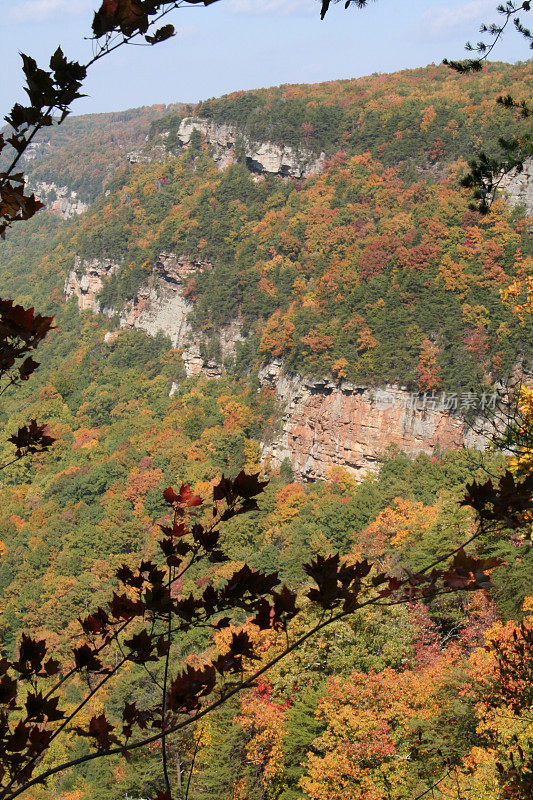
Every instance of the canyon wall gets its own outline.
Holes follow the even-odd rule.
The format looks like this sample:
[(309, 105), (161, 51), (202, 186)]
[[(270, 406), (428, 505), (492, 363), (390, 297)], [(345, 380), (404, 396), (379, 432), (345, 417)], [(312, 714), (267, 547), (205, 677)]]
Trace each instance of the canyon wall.
[[(339, 464), (359, 480), (365, 473), (379, 470), (380, 456), (391, 444), (413, 457), (422, 452), (432, 454), (436, 448), (455, 449), (465, 446), (483, 449), (488, 441), (484, 436), (469, 429), (460, 415), (438, 408), (413, 406), (412, 395), (397, 385), (374, 389), (326, 380), (315, 380), (285, 374), (281, 363), (275, 361), (260, 371), (261, 384), (274, 390), (283, 410), (282, 431), (273, 441), (262, 443), (263, 459), (276, 468), (288, 457), (298, 478), (302, 480), (326, 479), (332, 467)], [(106, 279), (121, 267), (111, 259), (76, 260), (65, 284), (65, 297), (76, 296), (79, 309), (119, 316), (120, 328), (137, 328), (151, 335), (162, 332), (181, 353), (187, 375), (203, 374), (218, 379), (224, 372), (223, 363), (235, 353), (236, 343), (243, 340), (241, 321), (235, 319), (220, 331), (221, 362), (207, 360), (202, 353), (201, 338), (192, 328), (190, 318), (193, 307), (187, 292), (187, 285), (194, 274), (213, 266), (209, 263), (168, 252), (160, 254), (146, 283), (122, 309), (100, 308), (98, 295)], [(180, 128), (182, 144), (187, 145), (194, 129), (201, 123), (200, 130), (215, 148), (220, 167), (233, 161), (236, 138), (235, 131), (227, 126), (214, 126), (206, 121), (191, 118), (183, 121)], [(506, 177), (501, 186), (502, 193), (512, 206), (525, 206), (527, 214), (533, 214), (533, 160), (528, 160), (523, 171)], [(262, 159), (261, 169), (279, 173), (286, 168), (294, 174), (303, 174), (302, 162), (278, 148), (269, 154), (269, 144), (254, 154)], [(118, 334), (112, 330), (107, 336), (109, 342)]]
[(88, 210), (89, 205), (80, 199), (77, 192), (69, 189), (69, 187), (56, 185), (54, 182), (36, 181), (31, 188), (35, 193), (36, 197), (42, 201), (48, 210), (59, 215), (64, 219), (68, 219), (81, 214)]
[[(80, 311), (90, 310), (97, 314), (100, 310), (100, 303), (97, 296), (103, 287), (105, 280), (120, 268), (119, 264), (109, 259), (81, 259), (77, 256), (72, 270), (68, 274), (65, 282), (64, 291), (65, 297), (68, 301), (74, 295), (77, 299), (78, 307)], [(115, 312), (111, 310), (109, 315)]]
[[(283, 412), (281, 432), (273, 441), (262, 443), (263, 462), (276, 469), (286, 459), (290, 460), (297, 478), (301, 480), (327, 479), (333, 466), (342, 466), (359, 481), (366, 473), (378, 471), (382, 453), (392, 444), (412, 457), (422, 452), (430, 454), (437, 449), (457, 449), (464, 446), (483, 449), (487, 442), (484, 436), (469, 429), (459, 414), (413, 401), (413, 395), (397, 386), (374, 389), (345, 382), (309, 379), (302, 376), (286, 374), (280, 361), (273, 361), (259, 372), (260, 383), (275, 393)], [(105, 280), (120, 267), (112, 260), (77, 260), (66, 281), (65, 294), (67, 298), (75, 296), (80, 310), (104, 313), (110, 317), (117, 315), (121, 329), (137, 328), (153, 336), (160, 332), (169, 337), (173, 347), (180, 349), (187, 375), (203, 374), (218, 379), (223, 373), (223, 365), (203, 358), (198, 336), (189, 322), (193, 307), (187, 296), (187, 285), (196, 272), (213, 267), (209, 262), (196, 261), (171, 253), (161, 253), (146, 283), (122, 309), (101, 308), (98, 296)], [(234, 354), (237, 341), (243, 341), (241, 322), (236, 319), (220, 331), (221, 361)], [(110, 331), (105, 338), (111, 343), (120, 331)], [(172, 384), (171, 395), (178, 385)]]
[(241, 144), (244, 150), (248, 166), (252, 172), (274, 174), (286, 177), (301, 178), (316, 174), (322, 170), (325, 158), (323, 153), (319, 156), (309, 150), (301, 149), (297, 150), (289, 146), (282, 146), (269, 142), (255, 142), (240, 134), (233, 125), (219, 124), (197, 117), (182, 119), (178, 132), (178, 138), (182, 146), (189, 146), (194, 130), (198, 130), (211, 146), (213, 159), (222, 170), (235, 160), (237, 144)]
[[(233, 320), (220, 331), (221, 363), (205, 359), (201, 354), (200, 337), (192, 328), (189, 317), (194, 308), (187, 295), (187, 286), (191, 278), (200, 271), (213, 268), (210, 262), (195, 260), (169, 252), (161, 252), (146, 283), (139, 288), (134, 298), (126, 302), (120, 309), (102, 308), (98, 296), (106, 280), (121, 267), (111, 259), (99, 259), (83, 260), (78, 257), (66, 280), (64, 291), (66, 300), (75, 295), (80, 311), (90, 310), (96, 313), (103, 313), (110, 317), (118, 316), (120, 329), (137, 328), (152, 336), (162, 333), (170, 339), (172, 346), (180, 350), (187, 375), (203, 373), (210, 377), (220, 377), (223, 373), (223, 362), (235, 353), (235, 343), (243, 340), (240, 320)], [(107, 342), (116, 338), (117, 332), (111, 331), (107, 336)]]
[(326, 380), (314, 380), (288, 375), (284, 372), (281, 362), (275, 361), (260, 371), (260, 382), (274, 391), (284, 411), (281, 434), (273, 441), (262, 444), (263, 459), (276, 469), (284, 459), (289, 459), (299, 480), (327, 479), (333, 466), (342, 466), (359, 481), (366, 473), (378, 471), (380, 455), (390, 446), (395, 446), (413, 458), (421, 452), (431, 454), (437, 449), (457, 449), (464, 446), (483, 449), (488, 442), (483, 435), (468, 428), (460, 416), (438, 408), (432, 408), (405, 390), (396, 386), (374, 389), (343, 382), (339, 384)]
[(533, 215), (533, 158), (526, 161), (521, 172), (514, 170), (503, 178), (500, 188), (508, 203), (514, 207), (521, 206), (525, 207), (526, 213), (529, 217)]

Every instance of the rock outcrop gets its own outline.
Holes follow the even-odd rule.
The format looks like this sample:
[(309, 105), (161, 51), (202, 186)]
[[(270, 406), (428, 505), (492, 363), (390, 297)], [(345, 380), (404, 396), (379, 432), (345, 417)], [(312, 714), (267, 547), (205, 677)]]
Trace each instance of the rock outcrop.
[(47, 151), (49, 151), (51, 146), (49, 140), (37, 142), (30, 142), (21, 157), (22, 161), (28, 163), (37, 161), (46, 155)]
[(37, 181), (33, 189), (36, 195), (45, 205), (48, 210), (59, 215), (65, 220), (83, 213), (88, 209), (89, 205), (80, 199), (77, 192), (71, 190), (66, 186), (58, 186), (53, 182), (49, 183), (42, 181)]
[(199, 131), (207, 142), (211, 145), (213, 158), (221, 169), (232, 163), (235, 159), (237, 143), (243, 146), (249, 169), (256, 173), (277, 174), (284, 177), (303, 178), (320, 172), (324, 166), (325, 154), (318, 156), (313, 152), (303, 149), (297, 150), (289, 146), (282, 146), (268, 142), (253, 142), (239, 132), (237, 128), (231, 125), (217, 123), (197, 117), (182, 119), (178, 132), (178, 139), (183, 146), (189, 146), (194, 130)]
[(121, 327), (135, 327), (153, 336), (162, 333), (170, 339), (173, 347), (181, 349), (185, 347), (190, 333), (188, 319), (192, 306), (186, 295), (187, 284), (194, 274), (211, 266), (208, 262), (194, 261), (185, 257), (178, 257), (173, 253), (162, 252), (157, 260), (146, 284), (140, 287), (134, 298), (126, 303), (119, 313)]
[[(276, 468), (288, 457), (297, 477), (302, 480), (327, 479), (333, 466), (340, 466), (359, 479), (369, 472), (378, 471), (381, 454), (392, 444), (413, 457), (422, 452), (432, 454), (436, 448), (455, 449), (465, 446), (483, 448), (486, 444), (486, 437), (468, 428), (460, 415), (440, 408), (436, 404), (420, 402), (404, 389), (395, 385), (374, 389), (345, 382), (337, 383), (327, 380), (315, 380), (285, 373), (281, 362), (276, 360), (260, 371), (260, 382), (275, 392), (284, 412), (281, 433), (274, 441), (263, 444), (263, 458)], [(77, 260), (65, 283), (65, 297), (76, 296), (79, 308), (118, 317), (120, 328), (137, 328), (153, 336), (160, 332), (169, 337), (173, 347), (180, 349), (187, 375), (203, 374), (218, 379), (223, 373), (223, 362), (235, 353), (236, 342), (243, 340), (241, 322), (235, 319), (220, 332), (220, 358), (217, 362), (208, 360), (202, 351), (201, 342), (189, 322), (192, 308), (187, 289), (189, 282), (198, 271), (212, 268), (212, 264), (169, 253), (161, 253), (146, 283), (122, 309), (100, 308), (98, 296), (105, 280), (120, 268), (111, 260)], [(111, 344), (120, 333), (110, 330), (105, 339)], [(173, 384), (171, 394), (178, 388)]]
[[(195, 260), (169, 252), (163, 252), (159, 256), (145, 285), (141, 286), (134, 297), (121, 308), (101, 308), (98, 295), (107, 279), (121, 267), (112, 260), (98, 259), (86, 260), (76, 259), (74, 267), (69, 273), (65, 285), (65, 295), (67, 299), (76, 296), (80, 311), (90, 310), (96, 313), (101, 312), (110, 317), (118, 316), (120, 328), (137, 328), (152, 336), (162, 333), (169, 338), (173, 347), (181, 350), (186, 373), (192, 375), (203, 373), (210, 377), (220, 377), (223, 373), (223, 362), (234, 354), (236, 342), (243, 339), (241, 332), (242, 325), (239, 320), (234, 320), (222, 329), (220, 336), (221, 363), (204, 358), (199, 338), (191, 326), (190, 317), (193, 307), (188, 297), (187, 288), (190, 281), (197, 272), (212, 268), (211, 262)], [(116, 337), (115, 332), (110, 332), (106, 340), (111, 343)]]
[(533, 159), (528, 159), (524, 164), (523, 170), (520, 173), (514, 170), (504, 177), (500, 185), (501, 190), (508, 203), (513, 207), (524, 206), (528, 216), (533, 216)]
[(164, 145), (153, 145), (148, 149), (129, 151), (126, 156), (128, 163), (133, 164), (147, 164), (156, 161), (164, 161), (167, 156), (168, 156), (167, 151)]
[(284, 410), (282, 433), (274, 441), (263, 445), (263, 458), (278, 468), (284, 459), (289, 459), (298, 478), (305, 480), (327, 479), (333, 466), (341, 466), (359, 480), (367, 473), (378, 471), (380, 455), (390, 446), (396, 446), (413, 458), (421, 452), (432, 454), (436, 448), (455, 449), (465, 446), (483, 449), (487, 443), (484, 436), (469, 429), (459, 415), (413, 402), (413, 395), (396, 385), (374, 390), (344, 382), (339, 384), (325, 380), (312, 380), (286, 374), (280, 362), (272, 362), (259, 373), (262, 384), (273, 388)]
[(80, 311), (90, 310), (96, 313), (100, 312), (100, 306), (98, 295), (102, 288), (106, 279), (119, 269), (120, 265), (112, 260), (96, 259), (82, 260), (77, 256), (73, 268), (68, 274), (65, 284), (64, 293), (67, 300), (74, 295), (77, 299), (78, 307)]

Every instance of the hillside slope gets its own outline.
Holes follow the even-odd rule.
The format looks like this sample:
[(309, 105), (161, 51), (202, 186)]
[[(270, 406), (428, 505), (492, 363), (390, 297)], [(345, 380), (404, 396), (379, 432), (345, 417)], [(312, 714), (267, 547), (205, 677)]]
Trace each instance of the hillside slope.
[[(230, 160), (214, 168), (211, 142), (200, 134), (183, 149), (178, 138), (181, 117), (178, 113), (154, 122), (147, 152), (158, 140), (167, 151), (166, 160), (127, 166), (108, 186), (109, 195), (100, 199), (67, 238), (81, 261), (108, 261), (116, 266), (101, 276), (99, 306), (120, 311), (129, 300), (137, 305), (162, 253), (173, 253), (191, 265), (183, 286), (183, 299), (192, 305), (188, 320), (207, 360), (222, 361), (227, 324), (238, 321), (241, 341), (234, 345), (238, 373), (280, 356), (290, 372), (343, 378), (365, 385), (398, 382), (411, 389), (460, 391), (493, 383), (532, 350), (530, 335), (502, 299), (508, 287), (526, 276), (532, 247), (525, 223), (501, 202), (487, 219), (467, 209), (467, 196), (457, 188), (465, 164), (458, 156), (472, 154), (481, 142), (493, 149), (497, 136), (516, 121), (494, 103), (505, 87), (524, 93), (531, 65), (491, 65), (483, 75), (462, 78), (441, 67), (323, 85), (241, 93), (201, 105), (196, 112), (255, 137), (301, 146), (290, 133), (312, 124), (305, 115), (323, 114), (322, 132), (331, 146), (318, 141), (318, 150), (331, 152), (320, 173), (299, 181), (266, 172), (258, 176), (235, 143)], [(337, 142), (340, 122), (325, 123), (330, 114), (343, 114), (345, 129)], [(175, 332), (167, 323), (160, 328), (174, 340)], [(353, 136), (344, 135), (354, 123)]]
[[(496, 97), (509, 93), (518, 98), (527, 98), (530, 94), (528, 84), (531, 74), (531, 64), (487, 63), (481, 73), (463, 76), (444, 66), (435, 65), (388, 74), (376, 74), (362, 78), (307, 85), (287, 85), (245, 92), (241, 91), (200, 103), (194, 108), (194, 115), (219, 125), (231, 125), (251, 141), (264, 142), (331, 155), (340, 150), (352, 154), (368, 151), (387, 166), (410, 160), (423, 167), (459, 158), (468, 159), (481, 147), (493, 152), (498, 151), (498, 139), (516, 128), (516, 120), (504, 110), (495, 106)], [(154, 122), (151, 127), (152, 140), (162, 131), (173, 133), (182, 114), (175, 113)]]
[[(171, 111), (185, 113), (188, 107), (182, 103), (169, 106), (157, 105), (119, 112), (70, 116), (59, 126), (45, 129), (38, 134), (22, 158), (25, 173), (31, 186), (41, 188), (43, 184), (53, 184), (58, 188), (65, 188), (68, 193), (75, 192), (85, 204), (91, 203), (103, 191), (106, 182), (128, 158), (128, 154), (134, 153), (143, 147), (151, 124)], [(4, 152), (0, 158), (0, 166), (9, 156)], [(46, 200), (53, 201), (56, 197), (52, 196)]]
[[(288, 457), (300, 478), (327, 478), (332, 463), (339, 463), (358, 476), (379, 466), (378, 453), (393, 444), (413, 455), (474, 442), (462, 418), (490, 402), (492, 386), (521, 364), (527, 369), (533, 348), (532, 327), (524, 315), (531, 264), (531, 238), (522, 211), (499, 200), (487, 218), (468, 210), (468, 196), (457, 188), (464, 161), (453, 159), (474, 133), (492, 147), (497, 124), (512, 119), (493, 103), (506, 84), (522, 93), (532, 70), (530, 65), (489, 65), (486, 73), (461, 79), (441, 66), (332, 84), (242, 93), (192, 109), (177, 109), (154, 120), (147, 139), (129, 160), (124, 141), (120, 146), (120, 163), (89, 211), (70, 224), (56, 224), (56, 240), (38, 239), (48, 252), (46, 270), (56, 273), (54, 296), (59, 303), (64, 279), (66, 298), (75, 297), (80, 310), (106, 311), (109, 344), (131, 327), (166, 337), (181, 353), (187, 375), (246, 377), (261, 370), (263, 385), (278, 396), (284, 416), (282, 433), (262, 445), (275, 467)], [(287, 152), (288, 145), (253, 141), (251, 136), (274, 136), (277, 121), (285, 126), (295, 159), (303, 150), (288, 134), (303, 97), (308, 112), (360, 114), (363, 99), (373, 127), (373, 151), (356, 152), (368, 141), (343, 138), (347, 148), (322, 159), (319, 173), (300, 180), (264, 168), (260, 173), (245, 152)], [(94, 147), (96, 120), (86, 119), (71, 157), (68, 153), (69, 130), (61, 149), (63, 174), (74, 168), (75, 158)], [(3, 272), (8, 285), (20, 293), (28, 273), (23, 235), (10, 243), (17, 257)], [(427, 142), (435, 142), (449, 117), (459, 120), (452, 157), (428, 158)], [(409, 120), (421, 137), (418, 151), (401, 136), (388, 139), (390, 111), (399, 131)], [(145, 141), (138, 112), (130, 112), (114, 137), (118, 141), (131, 129), (139, 142)], [(227, 149), (221, 152), (221, 134), (202, 126), (194, 133), (194, 120), (207, 117), (225, 130)], [(51, 179), (59, 157), (52, 150), (41, 162)], [(110, 171), (118, 142), (104, 149), (102, 157)], [(257, 117), (272, 122), (269, 130), (251, 126)], [(88, 159), (81, 158), (78, 179), (81, 187)], [(36, 261), (32, 293), (38, 291), (39, 267)], [(176, 366), (173, 382), (179, 388), (181, 370)], [(102, 127), (111, 137), (113, 118)], [(363, 133), (366, 119), (355, 127)]]
[[(36, 353), (41, 366), (25, 385), (2, 396), (0, 463), (11, 457), (8, 435), (34, 415), (57, 440), (50, 451), (0, 472), (0, 652), (11, 655), (22, 630), (29, 630), (68, 660), (80, 628), (76, 618), (108, 603), (120, 564), (163, 559), (155, 541), (168, 518), (162, 490), (185, 482), (204, 495), (223, 474), (264, 471), (271, 479), (257, 512), (236, 517), (223, 530), (230, 564), (211, 563), (203, 573), (194, 562), (179, 587), (185, 597), (218, 585), (243, 564), (273, 572), (305, 595), (310, 584), (301, 564), (317, 555), (338, 552), (352, 560), (375, 559), (394, 575), (401, 565), (417, 571), (455, 549), (472, 535), (473, 517), (459, 502), (473, 479), (483, 482), (509, 465), (505, 454), (462, 449), (466, 439), (463, 414), (493, 389), (491, 384), (533, 353), (530, 299), (531, 241), (523, 211), (499, 200), (488, 218), (471, 211), (457, 182), (474, 135), (493, 144), (496, 131), (495, 95), (511, 81), (519, 94), (529, 78), (530, 67), (497, 65), (461, 84), (440, 68), (331, 84), (247, 93), (160, 118), (161, 109), (126, 112), (123, 129), (114, 117), (72, 119), (31, 173), (80, 193), (92, 206), (73, 222), (44, 211), (12, 232), (2, 247), (2, 293), (55, 318), (56, 328)], [(415, 800), (436, 781), (443, 795), (499, 799), (515, 766), (531, 756), (531, 710), (510, 717), (497, 657), (521, 635), (516, 619), (531, 620), (533, 551), (516, 530), (476, 542), (478, 556), (502, 558), (489, 593), (468, 592), (414, 605), (384, 607), (347, 617), (293, 654), (248, 693), (202, 721), (201, 730), (171, 739), (172, 762), (184, 776), (194, 766), (191, 796), (199, 800), (345, 800)], [(155, 797), (162, 784), (158, 748), (135, 751), (131, 760), (82, 766), (37, 791), (38, 800), (122, 800), (126, 797)], [(181, 147), (178, 135), (183, 116), (196, 114), (277, 146), (328, 152), (320, 173), (302, 179), (257, 169), (236, 140), (226, 164), (215, 163), (212, 142), (198, 134)], [(132, 662), (83, 713), (99, 715), (104, 704), (112, 725), (121, 727), (120, 700), (148, 703), (154, 689), (149, 672)], [(172, 672), (209, 647), (208, 633), (192, 627), (172, 650)], [(298, 631), (307, 632), (316, 619), (305, 598)], [(345, 134), (364, 106), (369, 112), (353, 141)], [(283, 632), (264, 639), (265, 655), (278, 648)], [(434, 409), (431, 397), (445, 392), (447, 407)], [(65, 758), (58, 741), (50, 760)], [(105, 148), (99, 153), (98, 126), (104, 131)], [(453, 138), (453, 116), (464, 121)], [(245, 116), (259, 106), (258, 122)], [(433, 149), (440, 137), (449, 150)]]

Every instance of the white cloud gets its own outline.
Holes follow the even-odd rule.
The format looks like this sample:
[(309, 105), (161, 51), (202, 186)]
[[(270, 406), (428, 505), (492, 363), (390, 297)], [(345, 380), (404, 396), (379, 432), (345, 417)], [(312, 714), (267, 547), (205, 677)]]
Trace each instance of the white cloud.
[(496, 3), (492, 0), (472, 0), (459, 5), (436, 6), (425, 11), (422, 15), (416, 29), (427, 37), (438, 39), (450, 39), (457, 35), (473, 38), (483, 22), (493, 22)]
[(87, 13), (95, 3), (91, 0), (23, 0), (10, 10), (9, 15), (12, 20), (19, 23), (29, 23), (62, 18), (66, 13), (70, 16), (75, 16)]
[(313, 8), (313, 4), (308, 0), (228, 0), (227, 5), (228, 10), (232, 13), (250, 15), (257, 15), (276, 14), (286, 16), (294, 14), (304, 14), (317, 13), (317, 7)]

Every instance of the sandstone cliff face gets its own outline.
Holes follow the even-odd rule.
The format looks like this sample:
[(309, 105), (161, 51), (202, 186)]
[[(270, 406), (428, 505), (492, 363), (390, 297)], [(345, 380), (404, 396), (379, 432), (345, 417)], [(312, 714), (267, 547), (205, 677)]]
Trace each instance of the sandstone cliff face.
[(46, 141), (36, 142), (34, 141), (30, 143), (21, 157), (21, 161), (28, 163), (37, 161), (44, 157), (51, 148), (50, 142)]
[[(461, 417), (439, 409), (414, 407), (411, 394), (395, 385), (375, 390), (343, 382), (339, 384), (326, 380), (314, 380), (285, 374), (281, 361), (275, 361), (260, 371), (260, 382), (275, 392), (284, 410), (281, 434), (272, 442), (263, 444), (263, 458), (276, 469), (286, 457), (291, 461), (296, 475), (301, 480), (327, 479), (333, 466), (341, 466), (358, 479), (379, 469), (379, 456), (392, 444), (413, 457), (422, 452), (430, 454), (437, 448), (455, 449), (465, 446), (483, 448), (486, 444), (486, 438), (467, 429)], [(97, 296), (106, 278), (120, 267), (116, 262), (103, 260), (77, 260), (66, 281), (65, 292), (67, 297), (76, 296), (80, 310), (100, 311), (110, 316), (118, 314), (121, 328), (138, 328), (153, 336), (160, 332), (168, 336), (173, 346), (180, 349), (187, 375), (204, 374), (212, 379), (223, 375), (222, 364), (204, 360), (199, 341), (190, 324), (191, 305), (185, 290), (190, 279), (198, 270), (211, 269), (211, 264), (177, 256), (173, 253), (161, 253), (145, 286), (121, 310), (101, 308)], [(235, 319), (220, 332), (221, 361), (234, 354), (236, 342), (243, 339), (241, 322)], [(105, 338), (111, 343), (119, 333), (113, 330)], [(171, 394), (178, 388), (173, 384)]]
[(178, 138), (183, 146), (188, 146), (194, 130), (198, 130), (212, 147), (214, 159), (221, 169), (232, 163), (235, 158), (235, 148), (238, 141), (242, 142), (250, 169), (254, 172), (276, 174), (286, 177), (302, 178), (321, 172), (326, 155), (322, 154), (318, 157), (309, 150), (296, 150), (288, 146), (281, 146), (267, 142), (253, 142), (241, 136), (234, 126), (216, 123), (197, 117), (183, 119), (179, 127)]
[(47, 209), (66, 219), (79, 215), (85, 212), (89, 207), (87, 203), (83, 202), (75, 191), (71, 191), (67, 186), (58, 186), (53, 182), (49, 183), (42, 181), (37, 181), (33, 189), (36, 195), (45, 205)]
[(133, 300), (129, 301), (119, 313), (121, 327), (136, 327), (153, 336), (160, 332), (169, 337), (173, 347), (181, 348), (185, 346), (189, 332), (188, 318), (193, 306), (186, 298), (185, 289), (188, 282), (194, 273), (212, 266), (206, 262), (192, 261), (184, 257), (178, 257), (173, 253), (162, 252), (157, 260), (146, 286), (141, 286)]
[(96, 313), (100, 311), (100, 304), (97, 296), (103, 286), (104, 282), (108, 277), (119, 269), (119, 264), (110, 260), (97, 259), (85, 260), (76, 257), (73, 269), (68, 273), (65, 284), (64, 293), (67, 300), (76, 295), (79, 311), (91, 310)]
[(406, 391), (394, 386), (373, 390), (344, 382), (338, 385), (324, 380), (310, 380), (297, 376), (287, 376), (280, 362), (273, 362), (260, 372), (261, 383), (274, 390), (284, 409), (282, 434), (274, 441), (263, 445), (263, 457), (277, 468), (286, 457), (291, 461), (296, 477), (305, 480), (327, 479), (333, 466), (341, 466), (359, 480), (366, 474), (379, 470), (379, 456), (392, 444), (412, 457), (422, 452), (430, 454), (438, 447), (445, 449), (455, 449), (465, 446), (482, 449), (487, 445), (484, 437), (467, 429), (461, 417), (440, 410), (413, 408), (412, 396)]
[[(169, 252), (162, 252), (157, 260), (146, 284), (140, 287), (135, 297), (124, 305), (122, 309), (101, 308), (98, 295), (106, 279), (120, 268), (118, 264), (110, 260), (97, 259), (89, 260), (76, 259), (74, 267), (70, 272), (65, 283), (65, 295), (67, 299), (76, 296), (80, 311), (91, 310), (95, 313), (101, 312), (110, 317), (118, 315), (120, 328), (137, 328), (152, 336), (162, 333), (170, 339), (172, 346), (182, 351), (182, 355), (187, 375), (204, 373), (209, 377), (220, 377), (223, 373), (222, 364), (205, 360), (201, 354), (200, 342), (190, 323), (190, 317), (193, 307), (186, 294), (186, 286), (193, 275), (212, 266), (209, 262), (195, 260)], [(234, 353), (236, 341), (242, 340), (240, 320), (233, 320), (220, 333), (222, 363)], [(106, 340), (112, 342), (117, 336), (111, 331)]]
[(521, 206), (525, 206), (527, 216), (533, 216), (533, 159), (528, 159), (524, 164), (523, 172), (518, 172), (514, 171), (505, 176), (500, 186), (501, 190), (507, 201), (512, 207)]
[(164, 145), (153, 145), (147, 150), (136, 150), (128, 152), (126, 156), (128, 163), (133, 164), (147, 164), (156, 161), (164, 161), (168, 154)]

